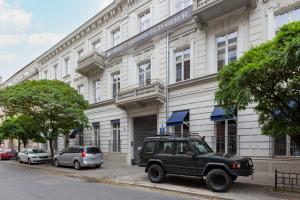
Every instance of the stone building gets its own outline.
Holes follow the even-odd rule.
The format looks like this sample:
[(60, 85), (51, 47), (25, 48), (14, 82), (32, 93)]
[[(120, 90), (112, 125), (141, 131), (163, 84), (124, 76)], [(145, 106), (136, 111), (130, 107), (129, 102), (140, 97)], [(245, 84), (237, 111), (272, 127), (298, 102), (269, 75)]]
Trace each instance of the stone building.
[(291, 21), (300, 20), (300, 0), (158, 0), (116, 0), (35, 60), (39, 66), (39, 79), (56, 79), (66, 82), (79, 91), (90, 104), (86, 112), (90, 122), (91, 128), (83, 131), (79, 129), (71, 131), (69, 139), (61, 138), (57, 144), (58, 151), (68, 145), (97, 145), (108, 155), (117, 155), (120, 160), (130, 164), (135, 160), (137, 150), (145, 137), (168, 132), (190, 132), (205, 136), (207, 141), (215, 151), (263, 158), (299, 156), (300, 153), (291, 137), (273, 138), (261, 135), (257, 116), (251, 107), (234, 115), (226, 116), (223, 110), (217, 106), (214, 98), (217, 87), (216, 76), (219, 70), (227, 64), (237, 59), (251, 47), (273, 38), (278, 28)]

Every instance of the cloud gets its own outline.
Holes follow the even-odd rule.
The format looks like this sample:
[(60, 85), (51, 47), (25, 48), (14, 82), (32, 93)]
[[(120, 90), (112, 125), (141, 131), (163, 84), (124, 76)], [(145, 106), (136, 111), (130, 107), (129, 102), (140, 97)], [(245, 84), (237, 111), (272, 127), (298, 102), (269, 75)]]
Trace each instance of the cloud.
[(30, 25), (32, 17), (32, 13), (30, 12), (26, 12), (25, 10), (18, 8), (14, 8), (5, 2), (5, 0), (0, 0), (0, 31), (19, 30), (25, 29), (26, 28)]
[(16, 60), (16, 55), (14, 54), (0, 54), (0, 63), (3, 63), (14, 60), (15, 58)]
[(36, 33), (34, 34), (30, 34), (28, 37), (28, 45), (32, 46), (49, 45), (53, 45), (60, 41), (64, 36), (65, 35), (53, 33)]
[(99, 9), (102, 10), (114, 1), (112, 0), (100, 0), (99, 3), (100, 1), (99, 5)]
[(26, 41), (26, 36), (27, 38), (26, 34), (0, 34), (0, 47), (10, 46), (19, 44), (25, 41)]

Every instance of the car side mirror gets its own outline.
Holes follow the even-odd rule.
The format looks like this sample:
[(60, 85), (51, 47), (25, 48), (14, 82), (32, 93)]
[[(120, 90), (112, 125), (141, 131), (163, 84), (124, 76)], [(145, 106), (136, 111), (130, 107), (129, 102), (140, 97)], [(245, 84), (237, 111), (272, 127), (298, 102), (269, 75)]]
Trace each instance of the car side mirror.
[(194, 157), (196, 156), (195, 152), (191, 151), (189, 151), (188, 150), (187, 155)]
[(59, 155), (63, 155), (63, 152), (59, 152)]

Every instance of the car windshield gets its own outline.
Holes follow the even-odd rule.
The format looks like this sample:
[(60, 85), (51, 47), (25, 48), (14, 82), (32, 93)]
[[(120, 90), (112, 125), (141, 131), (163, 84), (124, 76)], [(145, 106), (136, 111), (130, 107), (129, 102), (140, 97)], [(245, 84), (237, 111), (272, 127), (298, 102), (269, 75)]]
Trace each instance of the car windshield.
[(27, 151), (31, 154), (45, 153), (47, 153), (45, 150), (41, 149), (35, 149)]
[(212, 152), (211, 148), (204, 142), (202, 141), (191, 141), (191, 144), (199, 154), (204, 154)]

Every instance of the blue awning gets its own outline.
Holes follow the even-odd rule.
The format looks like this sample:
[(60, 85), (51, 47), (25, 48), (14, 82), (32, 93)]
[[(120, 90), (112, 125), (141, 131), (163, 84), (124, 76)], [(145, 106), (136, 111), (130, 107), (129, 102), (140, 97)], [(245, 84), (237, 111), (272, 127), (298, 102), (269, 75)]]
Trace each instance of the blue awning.
[(185, 119), (188, 114), (189, 111), (180, 111), (176, 112), (173, 112), (171, 116), (169, 118), (167, 122), (167, 126), (177, 126), (183, 124), (184, 119)]
[(232, 119), (234, 118), (233, 114), (229, 114), (225, 113), (226, 112), (222, 109), (224, 108), (218, 107), (216, 106), (213, 111), (211, 115), (211, 120), (213, 121), (228, 120)]
[(77, 136), (76, 135), (82, 132), (82, 129), (81, 128), (77, 128), (73, 130), (70, 135), (69, 138), (73, 139)]

